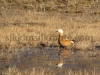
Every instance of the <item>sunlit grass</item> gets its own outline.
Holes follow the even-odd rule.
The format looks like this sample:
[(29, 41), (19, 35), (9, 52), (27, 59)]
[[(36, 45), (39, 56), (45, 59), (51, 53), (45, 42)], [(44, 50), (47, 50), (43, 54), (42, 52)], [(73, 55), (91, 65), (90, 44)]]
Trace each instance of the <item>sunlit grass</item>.
[[(39, 68), (35, 69), (37, 68), (29, 69), (23, 71), (15, 67), (16, 68), (9, 68), (1, 73), (3, 74), (1, 75), (55, 75), (59, 73), (53, 71), (52, 69), (48, 68)], [(97, 69), (93, 68), (95, 69), (91, 70), (88, 71), (84, 69), (84, 70), (79, 69), (81, 70), (75, 70), (69, 69), (65, 71), (64, 75), (99, 75), (100, 73), (100, 72), (97, 72)], [(60, 70), (60, 69), (59, 68), (59, 70)]]
[[(58, 14), (52, 13), (39, 12), (35, 13), (31, 11), (28, 14), (28, 11), (23, 10), (23, 15), (17, 13), (16, 12), (12, 13), (11, 18), (8, 13), (8, 17), (6, 12), (5, 14), (7, 15), (1, 18), (1, 24), (6, 23), (4, 24), (8, 24), (6, 26), (2, 26), (0, 30), (0, 35), (1, 33), (0, 40), (1, 38), (0, 43), (1, 48), (6, 46), (6, 47), (10, 48), (11, 47), (19, 47), (19, 44), (21, 47), (30, 45), (33, 46), (38, 46), (36, 45), (40, 42), (44, 42), (42, 43), (47, 44), (48, 42), (48, 45), (53, 44), (58, 45), (57, 38), (58, 40), (58, 33), (54, 32), (60, 28), (64, 30), (65, 39), (66, 38), (67, 38), (71, 40), (75, 40), (76, 47), (79, 48), (84, 47), (84, 50), (87, 42), (90, 46), (91, 44), (93, 45), (97, 44), (99, 41), (99, 30), (100, 32), (99, 22), (95, 23), (88, 23), (89, 19), (85, 18), (87, 17), (85, 15), (81, 16), (79, 14), (80, 18), (78, 16), (74, 17), (72, 16), (74, 15), (67, 15), (59, 13)], [(78, 18), (79, 22), (76, 22), (77, 18)], [(80, 23), (80, 21), (82, 18), (83, 20)], [(15, 13), (17, 14), (16, 17), (15, 15), (14, 17)], [(87, 19), (88, 20), (86, 22), (85, 19)], [(12, 12), (14, 11), (12, 10), (11, 10)], [(74, 19), (76, 20), (71, 20)], [(82, 43), (79, 43), (80, 42)], [(81, 45), (83, 46), (80, 46)]]

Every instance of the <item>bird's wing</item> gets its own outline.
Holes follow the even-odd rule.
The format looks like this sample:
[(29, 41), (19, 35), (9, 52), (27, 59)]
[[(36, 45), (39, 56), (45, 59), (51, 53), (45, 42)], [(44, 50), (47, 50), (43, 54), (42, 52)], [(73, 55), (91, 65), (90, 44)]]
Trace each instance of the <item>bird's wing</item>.
[(68, 40), (70, 39), (65, 39), (65, 41), (71, 41), (69, 42), (73, 43), (75, 42)]

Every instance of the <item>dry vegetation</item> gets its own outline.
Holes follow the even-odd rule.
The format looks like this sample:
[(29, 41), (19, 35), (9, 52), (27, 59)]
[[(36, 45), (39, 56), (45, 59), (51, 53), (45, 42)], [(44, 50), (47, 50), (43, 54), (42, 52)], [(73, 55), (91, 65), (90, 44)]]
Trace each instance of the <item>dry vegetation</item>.
[[(100, 34), (99, 36), (100, 28), (100, 4), (99, 0), (93, 0), (95, 1), (89, 0), (72, 0), (74, 1), (68, 0), (0, 0), (0, 49), (1, 47), (0, 54), (0, 60), (5, 59), (9, 60), (10, 59), (12, 58), (13, 54), (13, 53), (17, 52), (16, 49), (21, 47), (28, 46), (28, 47), (31, 46), (35, 47), (40, 46), (40, 42), (44, 44), (46, 46), (58, 46), (58, 42), (57, 41), (58, 35), (55, 31), (60, 28), (64, 30), (65, 37), (75, 41), (75, 49), (82, 50), (92, 50), (96, 47), (94, 46), (100, 46)], [(17, 68), (13, 69), (9, 68), (7, 71), (3, 72), (3, 75), (23, 75), (23, 72), (20, 72)], [(24, 75), (46, 75), (44, 68), (42, 71), (42, 68), (38, 74), (34, 68), (30, 73), (27, 71), (25, 71)], [(67, 74), (71, 75), (75, 74), (73, 75), (83, 75), (84, 73), (80, 71), (76, 73), (75, 73), (71, 71)], [(92, 73), (85, 72), (86, 74), (84, 75), (99, 75), (92, 71), (90, 72)]]
[[(63, 29), (65, 33), (66, 38), (68, 38), (72, 40), (75, 40), (76, 45), (76, 49), (78, 48), (82, 50), (84, 50), (88, 48), (93, 47), (100, 44), (99, 41), (99, 34), (100, 30), (99, 21), (100, 21), (99, 14), (99, 4), (100, 2), (97, 0), (93, 1), (89, 0), (85, 0), (81, 1), (75, 0), (74, 1), (66, 0), (60, 1), (62, 0), (53, 0), (55, 1), (48, 0), (50, 1), (42, 0), (20, 0), (22, 1), (17, 0), (13, 1), (14, 0), (0, 0), (0, 6), (1, 4), (0, 13), (0, 34), (1, 34), (0, 39), (0, 47), (3, 48), (19, 47), (28, 46), (37, 46), (38, 43), (41, 42), (45, 44), (47, 46), (53, 45), (57, 45), (57, 33), (54, 32), (59, 28)], [(57, 10), (55, 11), (50, 9), (54, 9), (55, 8)], [(75, 12), (80, 11), (82, 12), (77, 13)], [(31, 5), (31, 9), (30, 7)], [(54, 6), (54, 8), (52, 7)], [(84, 13), (83, 11), (84, 9)], [(62, 12), (63, 11), (65, 12)]]
[[(21, 70), (15, 67), (16, 68), (8, 68), (8, 70), (4, 70), (6, 71), (2, 72), (2, 75), (57, 75), (60, 73), (54, 73), (54, 71), (48, 68), (49, 69), (42, 69), (44, 68), (36, 69), (34, 68), (31, 70), (28, 69), (28, 70), (21, 71)], [(70, 70), (72, 69), (66, 70), (64, 75), (99, 75), (100, 73), (98, 72), (97, 71), (94, 67), (94, 70), (86, 71), (88, 70), (77, 70), (79, 71), (75, 70)]]
[[(3, 10), (3, 14), (1, 18), (1, 22), (0, 33), (1, 34), (0, 39), (0, 44), (1, 48), (19, 47), (28, 46), (37, 46), (38, 43), (41, 42), (45, 44), (47, 46), (54, 45), (58, 45), (57, 41), (58, 35), (55, 31), (60, 28), (64, 30), (64, 33), (65, 37), (71, 39), (69, 40), (74, 40), (76, 45), (76, 48), (79, 48), (83, 50), (100, 44), (99, 41), (100, 41), (99, 36), (100, 29), (99, 22), (99, 14), (98, 16), (93, 14), (92, 16), (83, 14), (83, 15), (74, 14), (76, 15), (69, 14), (65, 14), (54, 12), (56, 13), (42, 12), (34, 12), (31, 10), (21, 10), (19, 9), (15, 10), (15, 9), (8, 12), (4, 12), (7, 10)], [(91, 19), (92, 17), (92, 21)], [(97, 22), (94, 22), (95, 21)]]
[(19, 69), (15, 67), (16, 68), (8, 68), (8, 70), (7, 70), (1, 74), (4, 75), (55, 75), (51, 69), (45, 69), (41, 68), (37, 69), (33, 68), (31, 71), (30, 69), (22, 71)]

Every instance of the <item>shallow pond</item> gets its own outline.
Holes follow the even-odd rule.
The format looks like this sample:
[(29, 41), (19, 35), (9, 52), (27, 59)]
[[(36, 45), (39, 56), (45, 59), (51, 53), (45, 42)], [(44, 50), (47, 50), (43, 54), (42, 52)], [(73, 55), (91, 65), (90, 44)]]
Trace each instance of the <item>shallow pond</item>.
[(12, 57), (9, 61), (4, 60), (0, 61), (0, 72), (1, 72), (5, 69), (9, 68), (9, 67), (13, 68), (14, 67), (20, 68), (20, 70), (23, 70), (28, 68), (30, 69), (34, 67), (35, 68), (50, 68), (55, 71), (56, 74), (57, 72), (57, 75), (64, 75), (64, 74), (67, 69), (78, 70), (83, 69), (84, 71), (84, 69), (88, 70), (96, 68), (97, 68), (99, 72), (100, 68), (100, 52), (99, 50), (87, 51), (83, 52), (85, 51), (75, 51), (77, 50), (70, 51), (70, 55), (68, 57), (64, 58), (64, 64), (62, 68), (58, 68), (57, 65), (59, 61), (58, 50), (58, 48), (54, 47), (46, 47), (42, 49), (40, 48), (32, 48), (34, 47), (26, 48), (27, 47), (19, 49), (18, 48), (18, 52), (13, 55), (13, 59)]

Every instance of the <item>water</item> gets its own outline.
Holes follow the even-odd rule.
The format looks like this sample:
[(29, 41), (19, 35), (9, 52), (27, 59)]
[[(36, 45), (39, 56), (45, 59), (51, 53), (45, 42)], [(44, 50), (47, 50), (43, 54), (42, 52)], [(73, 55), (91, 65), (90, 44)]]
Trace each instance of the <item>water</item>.
[(72, 51), (70, 51), (70, 55), (68, 57), (64, 58), (64, 64), (62, 68), (58, 68), (57, 65), (59, 61), (58, 51), (56, 47), (48, 47), (41, 49), (42, 48), (37, 48), (29, 47), (31, 48), (26, 48), (18, 49), (18, 52), (14, 54), (12, 58), (10, 58), (12, 59), (8, 61), (4, 60), (0, 61), (0, 70), (1, 68), (0, 72), (10, 67), (12, 68), (15, 67), (20, 68), (18, 69), (23, 70), (28, 68), (30, 69), (34, 67), (35, 68), (50, 68), (56, 72), (57, 73), (59, 73), (56, 75), (63, 75), (67, 69), (77, 70), (84, 69), (89, 70), (94, 68), (94, 67), (98, 69), (99, 71), (100, 69), (100, 55), (98, 53), (100, 52), (99, 50), (95, 51), (85, 51), (87, 52), (81, 51), (76, 51), (74, 50), (72, 55)]

